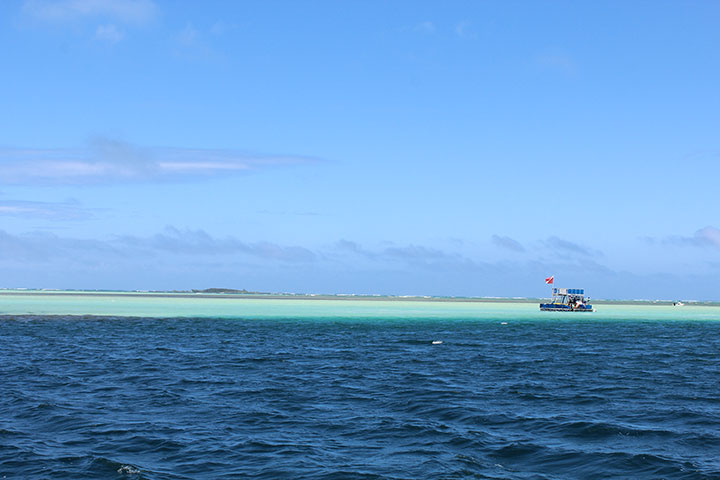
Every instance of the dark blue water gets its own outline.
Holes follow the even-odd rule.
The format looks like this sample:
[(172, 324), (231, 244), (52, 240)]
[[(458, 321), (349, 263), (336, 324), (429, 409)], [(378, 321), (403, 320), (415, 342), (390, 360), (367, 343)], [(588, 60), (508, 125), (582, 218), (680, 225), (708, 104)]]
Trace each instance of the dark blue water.
[(518, 321), (505, 325), (491, 321), (265, 321), (217, 319), (149, 319), (33, 317), (0, 318), (0, 387), (0, 477), (16, 479), (218, 479), (223, 478), (312, 479), (453, 479), (457, 478), (498, 479), (720, 479), (720, 322), (613, 322), (578, 319), (559, 321)]

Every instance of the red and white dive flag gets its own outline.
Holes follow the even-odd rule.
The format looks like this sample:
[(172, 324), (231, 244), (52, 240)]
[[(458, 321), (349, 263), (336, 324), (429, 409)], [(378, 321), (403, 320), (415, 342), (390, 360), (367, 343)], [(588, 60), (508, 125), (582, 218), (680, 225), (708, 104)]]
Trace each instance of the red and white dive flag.
[(545, 279), (545, 283), (548, 284), (553, 284), (554, 282), (554, 276), (550, 276)]

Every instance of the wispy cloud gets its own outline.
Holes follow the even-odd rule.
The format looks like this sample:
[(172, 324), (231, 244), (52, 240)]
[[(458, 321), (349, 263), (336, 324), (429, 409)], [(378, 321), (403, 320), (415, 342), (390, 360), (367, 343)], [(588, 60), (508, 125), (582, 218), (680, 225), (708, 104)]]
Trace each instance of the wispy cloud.
[(680, 158), (681, 161), (686, 162), (696, 162), (700, 163), (711, 162), (717, 162), (720, 158), (720, 150), (703, 149), (701, 150), (696, 150), (688, 153)]
[(287, 155), (254, 154), (230, 149), (172, 148), (143, 148), (112, 139), (97, 138), (84, 148), (74, 149), (36, 149), (0, 148), (0, 181), (6, 184), (29, 185), (86, 184), (150, 181), (169, 181), (208, 178), (249, 172), (271, 167), (306, 164), (317, 160), (310, 157)]
[(22, 9), (25, 14), (33, 18), (44, 21), (61, 22), (87, 18), (111, 18), (119, 21), (131, 23), (144, 23), (155, 17), (157, 13), (157, 8), (153, 1), (147, 0), (25, 0)]
[(710, 226), (708, 226), (698, 230), (691, 236), (676, 236), (668, 237), (663, 240), (663, 243), (668, 244), (684, 246), (703, 247), (720, 248), (720, 229)]
[(517, 241), (507, 236), (492, 235), (491, 240), (493, 244), (499, 247), (509, 250), (517, 252), (524, 252), (525, 248)]
[(0, 229), (0, 260), (7, 262), (34, 263), (44, 263), (49, 261), (58, 260), (71, 263), (88, 264), (97, 264), (108, 258), (123, 256), (122, 252), (110, 243), (99, 240), (62, 237), (51, 233), (44, 233), (36, 232), (21, 234), (12, 234)]
[(143, 257), (163, 255), (170, 255), (190, 258), (194, 257), (205, 258), (211, 257), (230, 258), (238, 257), (251, 258), (288, 264), (301, 264), (315, 261), (317, 255), (305, 247), (282, 245), (267, 241), (255, 242), (246, 242), (231, 236), (219, 238), (211, 235), (202, 230), (182, 229), (168, 226), (162, 232), (148, 236), (118, 236), (109, 240), (63, 237), (48, 233), (39, 233), (13, 234), (0, 230), (0, 261), (28, 261), (36, 263), (59, 259), (64, 261), (88, 264), (110, 261), (130, 264)]
[(338, 250), (342, 252), (351, 253), (367, 257), (373, 257), (376, 255), (374, 253), (364, 249), (361, 245), (356, 242), (344, 239), (342, 239), (335, 243), (334, 247)]
[(93, 217), (93, 212), (89, 209), (82, 207), (76, 200), (67, 200), (63, 202), (47, 202), (33, 201), (11, 200), (0, 200), (0, 215), (5, 216), (15, 216), (25, 218), (39, 218), (53, 220), (85, 220)]
[(127, 236), (118, 237), (113, 243), (116, 245), (141, 249), (185, 255), (221, 255), (242, 254), (260, 258), (288, 262), (306, 262), (313, 261), (317, 255), (305, 247), (293, 246), (285, 246), (270, 242), (245, 242), (231, 236), (220, 238), (214, 237), (202, 230), (180, 229), (168, 225), (164, 231), (149, 237)]
[(603, 256), (602, 252), (567, 240), (552, 236), (544, 242), (546, 246), (556, 252), (562, 254), (577, 255), (587, 257), (599, 257)]
[(354, 241), (344, 239), (334, 244), (335, 250), (341, 254), (360, 257), (381, 264), (399, 264), (412, 267), (427, 268), (436, 268), (440, 271), (444, 269), (465, 268), (479, 268), (481, 264), (456, 252), (450, 252), (436, 248), (420, 245), (391, 245), (376, 249), (366, 248)]
[(449, 254), (439, 249), (427, 247), (419, 245), (409, 245), (405, 246), (397, 246), (385, 248), (382, 252), (385, 257), (395, 258), (404, 260), (419, 261), (429, 261), (441, 259), (456, 258), (456, 255)]

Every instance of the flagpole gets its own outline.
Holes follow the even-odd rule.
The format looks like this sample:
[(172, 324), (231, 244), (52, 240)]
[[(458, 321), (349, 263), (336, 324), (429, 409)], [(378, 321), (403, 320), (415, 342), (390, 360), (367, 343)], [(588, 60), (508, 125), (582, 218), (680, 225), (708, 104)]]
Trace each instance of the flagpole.
[(551, 277), (547, 277), (545, 280), (547, 285), (548, 284), (550, 286), (551, 290), (550, 301), (554, 300), (553, 299), (554, 279), (554, 275), (549, 276)]

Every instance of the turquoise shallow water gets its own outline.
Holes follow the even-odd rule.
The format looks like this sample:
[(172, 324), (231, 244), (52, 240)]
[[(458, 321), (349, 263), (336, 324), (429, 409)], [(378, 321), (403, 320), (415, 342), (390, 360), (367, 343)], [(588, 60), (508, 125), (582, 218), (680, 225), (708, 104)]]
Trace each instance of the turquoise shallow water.
[[(189, 297), (185, 295), (167, 296), (150, 294), (142, 295), (114, 294), (71, 295), (41, 294), (20, 295), (2, 294), (0, 298), (0, 315), (85, 315), (169, 318), (188, 317), (200, 318), (313, 319), (409, 319), (500, 320), (516, 319), (531, 320), (577, 320), (578, 313), (554, 312), (540, 312), (536, 303), (467, 302), (432, 302), (392, 300), (247, 299), (232, 297)], [(582, 314), (584, 320), (703, 320), (720, 321), (720, 307), (687, 306), (681, 307), (649, 305), (598, 305), (594, 313)]]
[(593, 314), (540, 313), (536, 304), (450, 303), (384, 301), (262, 300), (141, 296), (29, 296), (0, 294), (0, 386), (0, 477), (30, 479), (402, 479), (720, 479), (720, 309), (706, 307), (602, 306)]

